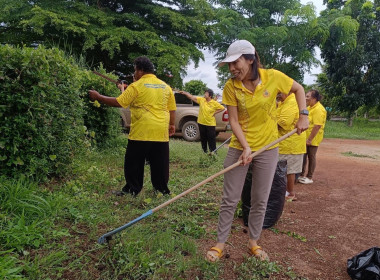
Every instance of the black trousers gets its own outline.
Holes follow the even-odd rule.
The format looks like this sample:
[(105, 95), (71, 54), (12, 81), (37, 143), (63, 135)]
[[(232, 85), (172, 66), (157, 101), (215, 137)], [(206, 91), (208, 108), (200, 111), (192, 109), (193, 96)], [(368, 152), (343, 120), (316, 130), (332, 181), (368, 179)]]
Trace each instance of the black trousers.
[(203, 125), (198, 123), (200, 133), (200, 137), (202, 148), (205, 153), (207, 153), (207, 143), (210, 151), (210, 152), (214, 151), (216, 148), (216, 135), (215, 126), (209, 126)]
[(169, 142), (163, 142), (141, 141), (129, 140), (127, 146), (124, 165), (124, 172), (126, 184), (121, 191), (135, 195), (136, 195), (140, 192), (143, 186), (144, 173), (145, 159), (149, 160), (152, 184), (154, 188), (164, 194), (169, 194), (170, 192), (167, 186), (169, 178)]

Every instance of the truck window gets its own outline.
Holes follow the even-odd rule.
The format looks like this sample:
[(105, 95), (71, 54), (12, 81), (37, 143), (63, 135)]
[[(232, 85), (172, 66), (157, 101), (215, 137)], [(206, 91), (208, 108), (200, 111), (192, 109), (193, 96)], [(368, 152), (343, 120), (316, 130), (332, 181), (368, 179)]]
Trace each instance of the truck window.
[(174, 95), (175, 95), (175, 98), (176, 104), (190, 104), (191, 106), (192, 102), (192, 101), (186, 97), (186, 96), (176, 92)]

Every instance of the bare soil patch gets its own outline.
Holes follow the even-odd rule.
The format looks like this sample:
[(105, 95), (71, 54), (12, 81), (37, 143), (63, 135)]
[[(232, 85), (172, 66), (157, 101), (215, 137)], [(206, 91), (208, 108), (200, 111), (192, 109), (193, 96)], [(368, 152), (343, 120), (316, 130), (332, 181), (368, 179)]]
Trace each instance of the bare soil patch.
[[(314, 183), (310, 185), (296, 184), (297, 201), (286, 203), (281, 219), (275, 227), (282, 233), (276, 233), (270, 230), (264, 230), (259, 243), (268, 253), (271, 259), (286, 267), (290, 267), (300, 276), (310, 279), (350, 279), (346, 271), (347, 259), (369, 248), (380, 245), (380, 141), (349, 140), (337, 139), (325, 139), (318, 150), (317, 157), (317, 166), (314, 177)], [(247, 245), (248, 235), (245, 231), (241, 219), (235, 219), (232, 232), (229, 238), (227, 248), (230, 258), (223, 258), (223, 274), (221, 279), (237, 279), (233, 272), (233, 267), (242, 263), (248, 254)], [(200, 245), (200, 249), (206, 253), (207, 249), (214, 245), (215, 240), (203, 240)], [(228, 139), (229, 134), (219, 135), (218, 140)], [(296, 237), (305, 237), (307, 242), (303, 242)], [(215, 230), (218, 225), (214, 224), (210, 229)], [(356, 155), (366, 155), (371, 157), (357, 157)], [(351, 152), (351, 156), (341, 154)], [(284, 233), (294, 233), (292, 237)]]

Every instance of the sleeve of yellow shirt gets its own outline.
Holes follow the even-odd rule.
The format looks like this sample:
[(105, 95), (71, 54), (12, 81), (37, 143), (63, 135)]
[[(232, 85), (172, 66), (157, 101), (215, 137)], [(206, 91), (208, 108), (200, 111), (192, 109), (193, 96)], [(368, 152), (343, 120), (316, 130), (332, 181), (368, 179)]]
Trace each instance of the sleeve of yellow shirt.
[(167, 104), (168, 111), (175, 111), (177, 109), (176, 106), (175, 98), (172, 90), (170, 88), (170, 95), (168, 101), (168, 106)]
[(223, 90), (222, 103), (226, 105), (235, 106), (237, 106), (237, 100), (234, 91), (232, 80), (228, 80)]
[(124, 108), (128, 107), (133, 101), (136, 97), (138, 93), (136, 87), (132, 84), (127, 87), (127, 88), (120, 96), (116, 98), (117, 102)]
[(318, 107), (320, 108), (316, 108), (315, 112), (313, 112), (313, 121), (314, 125), (319, 125), (323, 126), (325, 122), (325, 114), (322, 109), (322, 108)]
[(278, 92), (281, 92), (287, 94), (291, 91), (290, 90), (292, 87), (294, 80), (289, 77), (283, 73), (277, 70), (273, 70), (274, 76), (274, 80), (278, 82), (277, 83)]
[(282, 127), (284, 130), (289, 131), (293, 128), (293, 124), (294, 122), (295, 116), (298, 110), (298, 107), (294, 106), (290, 106), (292, 105), (292, 103), (286, 104), (287, 103), (283, 104), (282, 103), (282, 107), (278, 116), (278, 125)]
[(215, 109), (218, 110), (224, 109), (224, 106), (222, 105), (217, 101), (215, 101)]

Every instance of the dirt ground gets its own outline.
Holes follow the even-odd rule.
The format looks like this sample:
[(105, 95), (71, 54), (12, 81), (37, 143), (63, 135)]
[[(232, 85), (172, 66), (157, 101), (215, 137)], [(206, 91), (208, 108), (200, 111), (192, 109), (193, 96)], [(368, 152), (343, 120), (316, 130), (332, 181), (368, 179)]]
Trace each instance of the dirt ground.
[[(348, 259), (369, 248), (380, 245), (380, 141), (345, 140), (339, 139), (324, 139), (317, 153), (317, 166), (314, 176), (314, 183), (309, 185), (296, 184), (295, 189), (298, 201), (286, 202), (282, 216), (275, 227), (282, 233), (278, 233), (268, 230), (264, 230), (259, 243), (268, 253), (271, 259), (286, 267), (292, 267), (297, 275), (310, 279), (350, 279), (346, 271)], [(233, 267), (241, 263), (248, 252), (246, 247), (248, 236), (240, 218), (236, 219), (226, 249), (230, 255), (229, 259), (223, 258), (224, 268), (223, 279), (237, 279), (233, 272)], [(203, 244), (204, 251), (214, 244), (214, 240), (210, 240), (208, 244)], [(228, 134), (220, 134), (218, 140), (228, 137)], [(307, 242), (303, 242), (296, 237), (305, 237)], [(287, 232), (295, 233), (292, 238)], [(216, 230), (216, 225), (211, 227)]]

